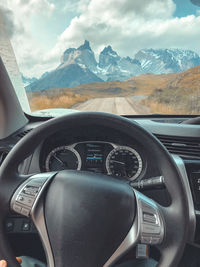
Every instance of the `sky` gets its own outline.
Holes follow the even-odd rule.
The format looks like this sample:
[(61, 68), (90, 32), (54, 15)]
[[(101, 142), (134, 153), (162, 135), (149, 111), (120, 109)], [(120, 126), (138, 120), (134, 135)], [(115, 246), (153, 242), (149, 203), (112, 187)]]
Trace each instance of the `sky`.
[(189, 0), (99, 0), (0, 0), (0, 9), (4, 19), (15, 53), (20, 70), (25, 76), (32, 77), (39, 77), (45, 72), (55, 68), (59, 64), (62, 53), (69, 47), (77, 47), (81, 45), (85, 39), (89, 40), (97, 58), (99, 53), (105, 46), (110, 45), (117, 51), (120, 56), (128, 56), (133, 57), (140, 49), (149, 48), (173, 48), (190, 49), (200, 54), (200, 6), (193, 5)]

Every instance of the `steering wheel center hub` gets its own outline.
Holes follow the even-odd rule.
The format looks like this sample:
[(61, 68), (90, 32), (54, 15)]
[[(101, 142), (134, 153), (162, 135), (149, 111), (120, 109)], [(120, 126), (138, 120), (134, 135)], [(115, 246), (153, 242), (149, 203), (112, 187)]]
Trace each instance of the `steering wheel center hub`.
[[(108, 179), (106, 176), (84, 172), (72, 171), (63, 171), (58, 173), (52, 182), (47, 192), (45, 203), (45, 216), (50, 242), (51, 242), (55, 260), (57, 264), (65, 262), (66, 266), (81, 266), (79, 260), (85, 258), (84, 266), (102, 266), (123, 241), (133, 224), (136, 207), (134, 192), (127, 184), (120, 182), (116, 182), (116, 179)], [(95, 221), (91, 218), (97, 217)]]

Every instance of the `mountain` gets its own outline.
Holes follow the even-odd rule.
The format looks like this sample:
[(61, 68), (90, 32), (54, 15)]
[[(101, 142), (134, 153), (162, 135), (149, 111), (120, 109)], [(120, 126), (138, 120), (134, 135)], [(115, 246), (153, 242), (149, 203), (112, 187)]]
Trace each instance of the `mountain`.
[(78, 48), (77, 49), (73, 48), (70, 48), (66, 50), (61, 58), (61, 63), (58, 68), (62, 68), (68, 65), (73, 64), (78, 64), (80, 67), (87, 68), (91, 71), (93, 71), (96, 69), (97, 65), (96, 59), (95, 58), (94, 53), (91, 48), (89, 43), (86, 39), (85, 42), (85, 43)]
[(115, 65), (114, 66), (118, 64), (119, 60), (121, 59), (118, 54), (114, 51), (110, 45), (106, 47), (101, 51), (99, 58), (99, 67), (102, 68), (102, 69), (107, 67), (111, 65)]
[(42, 78), (31, 84), (26, 87), (27, 91), (40, 91), (55, 88), (67, 88), (65, 87), (71, 88), (79, 85), (82, 84), (94, 82), (102, 82), (102, 80), (98, 77), (86, 67), (82, 67), (78, 64), (70, 64), (68, 65), (59, 67), (55, 70), (50, 72)]
[(110, 45), (109, 45), (102, 50), (99, 57), (99, 62), (98, 66), (99, 68), (97, 74), (98, 75), (105, 81), (112, 81), (117, 80), (121, 81), (126, 80), (130, 77), (134, 75), (137, 75), (142, 73), (142, 68), (141, 70), (140, 62), (132, 59), (130, 57), (122, 58), (118, 55), (116, 51), (114, 51)]
[(198, 54), (190, 50), (174, 49), (143, 49), (137, 52), (134, 58), (126, 57), (120, 57), (116, 51), (109, 45), (102, 50), (99, 55), (99, 62), (96, 61), (94, 53), (90, 45), (89, 41), (85, 40), (83, 44), (77, 48), (69, 48), (65, 50), (61, 58), (61, 61), (58, 67), (53, 71), (44, 73), (39, 80), (32, 82), (25, 88), (29, 91), (35, 91), (46, 90), (54, 88), (72, 88), (72, 87), (87, 83), (111, 81), (123, 81), (127, 80), (131, 77), (147, 73), (160, 74), (177, 73), (182, 72), (192, 67), (200, 65), (200, 58)]
[(50, 72), (47, 72), (41, 76), (41, 78), (35, 82), (27, 86), (26, 89), (28, 91), (37, 91), (46, 90), (54, 88), (64, 88), (66, 87), (71, 88), (78, 85), (93, 82), (102, 82), (103, 80), (95, 74), (94, 70), (96, 69), (97, 63), (95, 59), (94, 53), (91, 49), (88, 41), (84, 41), (86, 42), (78, 48), (70, 48), (66, 50), (63, 54), (61, 58), (61, 64), (54, 70)]
[(143, 70), (144, 73), (152, 73), (156, 74), (167, 73), (175, 73), (182, 72), (188, 69), (198, 65), (200, 64), (200, 58), (198, 54), (194, 52), (189, 50), (173, 49), (144, 49), (140, 51), (135, 55), (135, 59), (139, 61)]
[(22, 83), (23, 81), (24, 87), (25, 87), (34, 82), (37, 81), (37, 78), (34, 77), (32, 78), (24, 76), (21, 72)]

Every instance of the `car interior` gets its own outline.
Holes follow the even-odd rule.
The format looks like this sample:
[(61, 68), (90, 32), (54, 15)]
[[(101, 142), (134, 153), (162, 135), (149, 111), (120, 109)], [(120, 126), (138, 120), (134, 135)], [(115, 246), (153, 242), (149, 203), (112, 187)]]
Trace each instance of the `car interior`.
[(150, 266), (147, 261), (153, 259), (157, 266), (166, 267), (200, 267), (200, 118), (198, 114), (174, 115), (162, 114), (130, 115), (117, 115), (105, 112), (89, 111), (79, 111), (60, 116), (52, 116), (38, 115), (24, 112), (2, 59), (0, 58), (0, 217), (0, 259), (6, 259), (9, 267), (20, 266), (14, 258), (18, 256), (28, 256), (44, 263), (49, 267), (71, 267)]
[[(163, 209), (172, 207), (173, 196), (178, 203), (172, 209), (173, 215), (168, 223), (165, 217), (161, 219), (165, 225), (165, 236), (149, 234), (140, 237), (140, 242), (151, 246), (150, 253), (151, 257), (158, 259), (163, 248), (158, 246), (169, 234), (167, 249), (171, 246), (173, 235), (175, 238), (170, 257), (165, 252), (169, 259), (169, 266), (176, 266), (170, 260), (177, 258), (176, 263), (182, 258), (181, 266), (197, 266), (199, 262), (199, 187), (199, 155), (200, 129), (198, 124), (193, 124), (192, 116), (156, 116), (145, 118), (120, 117), (104, 113), (82, 112), (53, 119), (28, 116), (23, 113), (5, 70), (1, 61), (1, 181), (1, 190), (7, 193), (9, 197), (19, 199), (9, 207), (9, 202), (4, 202), (7, 207), (1, 205), (4, 228), (1, 233), (10, 245), (13, 255), (28, 255), (44, 261), (48, 255), (43, 248), (44, 242), (41, 231), (34, 223), (33, 215), (30, 216), (29, 205), (23, 197), (24, 193), (20, 196), (21, 182), (24, 187), (24, 179), (29, 179), (35, 175), (42, 179), (44, 173), (51, 175), (56, 173), (65, 168), (62, 162), (56, 160), (54, 155), (57, 150), (64, 157), (71, 157), (69, 164), (70, 169), (76, 169), (84, 174), (82, 178), (77, 177), (77, 182), (88, 175), (89, 179), (107, 179), (124, 187), (124, 182), (128, 187), (152, 200)], [(96, 219), (105, 230), (107, 222), (99, 222), (100, 218), (104, 217), (109, 220), (108, 214), (112, 215), (107, 228), (114, 231), (114, 236), (118, 236), (117, 245), (125, 238), (133, 220), (132, 215), (126, 205), (134, 205), (130, 203), (117, 203), (122, 206), (117, 212), (112, 214), (114, 208), (113, 199), (107, 199), (113, 205), (106, 211), (108, 204), (98, 207), (94, 196), (90, 196), (87, 190), (85, 201), (89, 201), (95, 208), (90, 215), (92, 224)], [(49, 219), (55, 219), (54, 227), (58, 227), (59, 233), (63, 230), (58, 221), (65, 218), (57, 214), (67, 207), (68, 198), (71, 194), (66, 192), (61, 199), (67, 203), (60, 203), (49, 215)], [(134, 162), (134, 169), (128, 168), (127, 180), (123, 180), (123, 171), (115, 162), (121, 160), (119, 152), (125, 150)], [(113, 262), (121, 262), (136, 256), (135, 242), (127, 246)], [(79, 225), (79, 213), (83, 212), (78, 210), (73, 212), (72, 224)], [(55, 187), (51, 201), (56, 201), (63, 193)], [(87, 246), (87, 237), (94, 234), (88, 221), (86, 236), (83, 245)], [(140, 216), (147, 216), (147, 222), (152, 220), (154, 215), (148, 211)], [(99, 159), (91, 157), (91, 151), (98, 149)], [(8, 188), (11, 184), (5, 184), (9, 178), (14, 185), (15, 190)], [(162, 160), (166, 157), (170, 166), (165, 166)], [(65, 177), (77, 175), (69, 171)], [(93, 240), (89, 240), (90, 249), (94, 246)], [(11, 114), (10, 109), (15, 110), (15, 119)], [(124, 233), (120, 234), (120, 227), (125, 227)], [(55, 229), (53, 227), (52, 239), (57, 238), (54, 234)], [(105, 234), (101, 233), (96, 240), (101, 239)], [(190, 265), (192, 256), (192, 261), (197, 261), (196, 265)], [(77, 245), (69, 250), (70, 255)], [(9, 99), (8, 105), (4, 105), (6, 99)], [(66, 214), (66, 222), (71, 214)], [(176, 191), (172, 197), (173, 186)], [(125, 197), (125, 202), (127, 196), (122, 194), (120, 198)], [(1, 201), (5, 201), (2, 192)], [(102, 266), (96, 264), (84, 266)], [(115, 178), (110, 177), (115, 171)], [(102, 197), (105, 192), (101, 192), (100, 201)], [(75, 200), (80, 197), (76, 193)], [(104, 262), (108, 255), (103, 256)], [(88, 190), (93, 190), (88, 184)], [(119, 225), (112, 225), (119, 221)], [(70, 229), (67, 231), (74, 231), (77, 229)], [(122, 226), (125, 221), (128, 225)], [(140, 179), (132, 179), (134, 176)], [(67, 154), (63, 153), (67, 149)], [(74, 150), (78, 152), (77, 156)], [(31, 188), (31, 184), (27, 188)], [(88, 253), (92, 253), (89, 249)], [(15, 175), (10, 170), (14, 171)]]

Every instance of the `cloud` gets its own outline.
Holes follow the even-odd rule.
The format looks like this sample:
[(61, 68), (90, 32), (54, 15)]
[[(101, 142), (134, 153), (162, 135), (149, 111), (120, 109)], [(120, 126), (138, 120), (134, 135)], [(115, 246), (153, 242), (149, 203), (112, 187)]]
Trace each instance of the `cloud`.
[[(78, 47), (86, 39), (91, 42), (91, 46), (97, 55), (105, 46), (111, 44), (116, 51), (122, 56), (129, 56), (133, 57), (138, 50), (145, 48), (178, 48), (191, 49), (200, 52), (199, 48), (200, 38), (199, 30), (200, 28), (200, 16), (193, 15), (181, 18), (175, 18), (173, 15), (176, 9), (175, 3), (171, 0), (140, 0), (136, 1), (130, 0), (68, 0), (66, 6), (66, 1), (62, 0), (58, 1), (36, 0), (6, 0), (13, 12), (14, 18), (14, 25), (18, 30), (18, 34), (13, 34), (12, 41), (21, 70), (25, 74), (29, 76), (38, 76), (47, 70), (53, 69), (59, 62), (59, 59), (64, 50), (70, 47)], [(55, 40), (55, 46), (51, 49), (47, 49), (48, 43), (39, 44), (30, 29), (36, 15), (40, 13), (43, 16), (51, 17), (55, 10), (60, 13), (64, 11), (67, 17), (69, 12), (76, 14), (68, 26)], [(56, 17), (55, 23), (59, 23), (59, 17)], [(21, 34), (19, 33), (21, 28)]]
[(68, 0), (66, 4), (65, 2), (64, 9), (64, 10), (67, 14), (69, 12), (73, 12), (80, 13), (85, 11), (90, 1), (91, 0)]
[(29, 74), (39, 76), (45, 67), (50, 69), (51, 61), (50, 59), (48, 64), (43, 55), (45, 55), (47, 51), (46, 50), (45, 45), (40, 45), (34, 37), (34, 33), (31, 31), (33, 22), (38, 16), (42, 16), (48, 18), (52, 15), (55, 9), (55, 5), (46, 0), (7, 0), (2, 2), (1, 9), (7, 30), (9, 32), (9, 36), (14, 47), (14, 49), (17, 59), (22, 71), (27, 75)]
[(3, 21), (6, 28), (7, 33), (10, 38), (13, 36), (15, 29), (15, 27), (13, 21), (13, 15), (12, 11), (0, 5), (0, 16), (2, 16)]
[[(67, 47), (78, 45), (85, 39), (90, 40), (94, 46), (94, 48), (98, 51), (106, 44), (114, 44), (125, 43), (124, 37), (128, 38), (127, 41), (138, 32), (140, 28), (140, 24), (144, 24), (151, 23), (152, 20), (171, 18), (175, 10), (176, 6), (172, 0), (168, 0), (164, 1), (160, 0), (147, 0), (141, 1), (119, 0), (112, 0), (108, 1), (102, 0), (91, 0), (90, 2), (86, 1), (77, 1), (76, 3), (83, 7), (82, 8), (83, 12), (72, 20), (69, 26), (60, 36), (54, 50), (55, 54), (62, 51)], [(119, 45), (115, 46), (119, 48)]]
[(97, 54), (106, 45), (110, 44), (123, 56), (127, 55), (132, 56), (139, 50), (143, 48), (168, 48), (173, 47), (189, 49), (194, 49), (195, 51), (199, 51), (200, 36), (199, 34), (200, 22), (198, 17), (190, 16), (183, 18), (174, 18), (173, 16), (176, 6), (172, 0), (146, 0), (140, 1), (118, 0), (112, 0), (108, 1), (102, 0), (91, 0), (87, 7), (81, 15), (75, 17), (71, 22), (69, 26), (60, 36), (54, 49), (54, 54), (60, 53), (68, 47), (80, 45), (84, 39), (90, 40), (92, 46)]
[(29, 16), (32, 14), (37, 13), (45, 15), (49, 15), (54, 11), (55, 7), (55, 5), (46, 0), (7, 0), (8, 5), (17, 8), (17, 10), (27, 15), (29, 14)]

